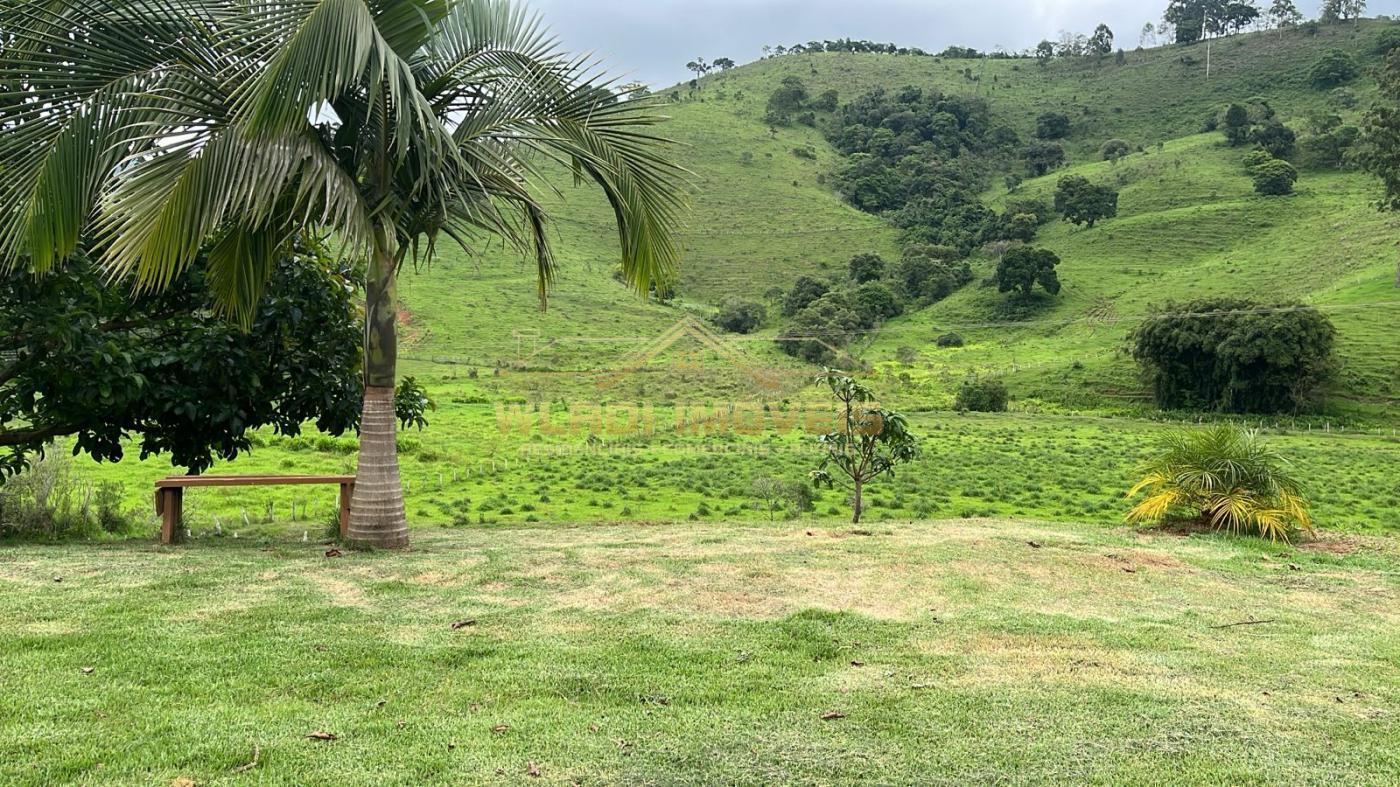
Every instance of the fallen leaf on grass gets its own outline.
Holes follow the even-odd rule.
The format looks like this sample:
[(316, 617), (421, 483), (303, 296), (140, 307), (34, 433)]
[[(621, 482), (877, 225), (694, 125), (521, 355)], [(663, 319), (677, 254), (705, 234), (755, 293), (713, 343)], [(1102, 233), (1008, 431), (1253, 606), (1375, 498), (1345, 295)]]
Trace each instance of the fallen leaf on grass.
[(81, 668), (81, 672), (84, 674), (92, 674), (95, 670), (95, 668), (90, 666), (86, 666)]
[(842, 719), (846, 717), (845, 713), (837, 711), (829, 711), (822, 714), (820, 718), (826, 721)]
[(333, 548), (328, 550), (324, 553), (326, 558), (337, 558), (342, 556), (343, 554), (341, 550), (336, 548)]
[(849, 664), (853, 667), (860, 667), (865, 666), (865, 662), (858, 660), (852, 660)]
[(1028, 546), (1034, 549), (1039, 549), (1043, 547), (1043, 544), (1033, 540), (1031, 540), (1026, 542)]
[(541, 777), (541, 769), (536, 763), (531, 762), (527, 764), (527, 774), (532, 777), (537, 778)]
[(504, 724), (498, 724), (492, 727), (491, 730), (492, 733), (499, 734), (503, 733), (510, 729), (510, 725), (502, 723)]
[(194, 780), (186, 777), (182, 777), (171, 780), (170, 787), (195, 787), (196, 783)]
[(318, 730), (310, 733), (305, 736), (307, 739), (321, 741), (332, 741), (337, 740), (338, 736), (332, 733)]
[(454, 630), (459, 630), (468, 627), (475, 626), (478, 622), (474, 619), (464, 619), (453, 622), (450, 627)]

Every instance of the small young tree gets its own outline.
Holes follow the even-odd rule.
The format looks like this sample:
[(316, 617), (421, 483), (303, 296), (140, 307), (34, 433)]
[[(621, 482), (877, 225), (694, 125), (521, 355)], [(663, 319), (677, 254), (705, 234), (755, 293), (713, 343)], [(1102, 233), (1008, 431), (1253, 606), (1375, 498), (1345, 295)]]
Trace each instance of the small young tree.
[(1061, 287), (1055, 268), (1060, 260), (1051, 250), (1023, 246), (1009, 250), (1002, 258), (997, 267), (995, 276), (1000, 293), (1019, 291), (1021, 298), (1029, 298), (1036, 283), (1052, 295), (1059, 294)]
[(896, 467), (915, 458), (918, 453), (918, 438), (909, 430), (905, 416), (874, 406), (875, 395), (871, 389), (838, 370), (827, 368), (816, 381), (828, 387), (839, 404), (835, 431), (818, 437), (825, 454), (819, 467), (811, 475), (814, 484), (832, 488), (840, 475), (849, 483), (853, 494), (853, 524), (859, 524), (862, 512), (863, 490), (866, 485), (886, 474), (893, 475)]

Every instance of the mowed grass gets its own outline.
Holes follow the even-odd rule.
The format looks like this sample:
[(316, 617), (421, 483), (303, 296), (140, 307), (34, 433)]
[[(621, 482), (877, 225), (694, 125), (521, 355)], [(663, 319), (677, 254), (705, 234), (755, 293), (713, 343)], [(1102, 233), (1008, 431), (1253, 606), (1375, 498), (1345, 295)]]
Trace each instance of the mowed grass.
[(136, 544), (0, 547), (0, 780), (10, 784), (393, 784), (456, 783), (800, 784), (985, 782), (1389, 784), (1400, 767), (1394, 732), (1400, 705), (1400, 554), (1393, 540), (1348, 536), (1301, 549), (1214, 537), (1187, 537), (1076, 524), (962, 520), (883, 523), (859, 531), (809, 522), (497, 526), (419, 533), (412, 551), (324, 557), (322, 544), (219, 542), (169, 549)]

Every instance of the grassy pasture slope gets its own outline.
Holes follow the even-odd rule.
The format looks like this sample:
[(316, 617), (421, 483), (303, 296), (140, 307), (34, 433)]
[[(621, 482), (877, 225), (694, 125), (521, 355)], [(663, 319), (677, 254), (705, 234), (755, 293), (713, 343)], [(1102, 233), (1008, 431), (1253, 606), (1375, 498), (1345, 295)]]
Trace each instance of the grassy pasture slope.
[[(962, 352), (935, 352), (928, 344), (936, 333), (1000, 321), (996, 293), (973, 288), (928, 311), (892, 322), (868, 350), (867, 360), (888, 361), (902, 344), (925, 352), (910, 374), (924, 381), (921, 396), (946, 402), (954, 382), (975, 367), (1009, 374), (1013, 396), (1083, 409), (1117, 409), (1142, 402), (1131, 363), (1115, 353), (1135, 316), (1152, 302), (1219, 293), (1293, 299), (1334, 308), (1347, 368), (1335, 411), (1379, 420), (1390, 416), (1400, 387), (1400, 351), (1386, 337), (1396, 311), (1350, 307), (1398, 300), (1393, 289), (1396, 219), (1372, 210), (1377, 184), (1358, 173), (1305, 173), (1296, 198), (1257, 199), (1236, 163), (1241, 152), (1217, 145), (1219, 135), (1195, 136), (1205, 115), (1229, 101), (1262, 96), (1297, 128), (1308, 111), (1325, 106), (1327, 94), (1307, 86), (1306, 69), (1326, 47), (1346, 48), (1371, 65), (1369, 47), (1382, 22), (1323, 27), (1315, 37), (1301, 31), (1249, 35), (1216, 42), (1210, 82), (1204, 80), (1204, 46), (1130, 52), (1123, 67), (1112, 62), (967, 61), (829, 54), (770, 59), (705, 79), (703, 89), (668, 108), (666, 134), (678, 142), (677, 156), (694, 174), (693, 209), (684, 239), (681, 298), (701, 308), (731, 294), (755, 299), (801, 274), (838, 275), (849, 256), (866, 251), (895, 254), (895, 234), (878, 219), (847, 208), (818, 178), (840, 162), (814, 128), (770, 129), (761, 121), (767, 96), (784, 76), (799, 75), (814, 93), (834, 87), (846, 101), (876, 86), (920, 85), (989, 97), (996, 112), (1028, 137), (1037, 114), (1052, 109), (1071, 112), (1071, 170), (1099, 180), (1124, 179), (1120, 218), (1085, 232), (1062, 225), (1047, 227), (1037, 241), (1061, 254), (1065, 295), (1026, 325), (969, 330), (979, 344)], [(508, 252), (489, 251), (475, 262), (448, 248), (428, 272), (406, 278), (403, 289), (412, 314), (407, 353), (412, 358), (448, 357), (484, 365), (517, 359), (523, 345), (532, 368), (567, 370), (606, 368), (668, 328), (681, 312), (640, 304), (609, 277), (616, 258), (608, 208), (591, 192), (565, 185), (560, 203), (559, 246), (567, 268), (550, 314), (538, 316), (531, 271)], [(1095, 162), (1099, 144), (1115, 136), (1146, 147), (1117, 167)], [(1048, 195), (1061, 172), (1023, 186), (1023, 192)], [(1365, 104), (1374, 87), (1365, 77), (1352, 86)], [(815, 150), (815, 162), (792, 154), (795, 147)], [(759, 357), (775, 358), (771, 348), (750, 344)], [(515, 336), (541, 334), (539, 344)], [(971, 66), (976, 82), (961, 74)]]

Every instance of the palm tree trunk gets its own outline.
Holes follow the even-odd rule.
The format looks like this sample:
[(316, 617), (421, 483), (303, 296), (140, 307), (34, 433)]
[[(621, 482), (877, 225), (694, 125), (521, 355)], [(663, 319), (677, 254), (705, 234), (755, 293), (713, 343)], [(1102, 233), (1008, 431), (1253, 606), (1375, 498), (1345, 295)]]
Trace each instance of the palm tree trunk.
[(397, 458), (396, 435), (397, 423), (394, 404), (397, 351), (396, 333), (397, 307), (394, 259), (385, 241), (380, 241), (370, 262), (366, 286), (365, 377), (365, 395), (362, 414), (359, 461), (349, 523), (349, 538), (352, 543), (379, 548), (405, 548), (409, 543), (403, 494)]

